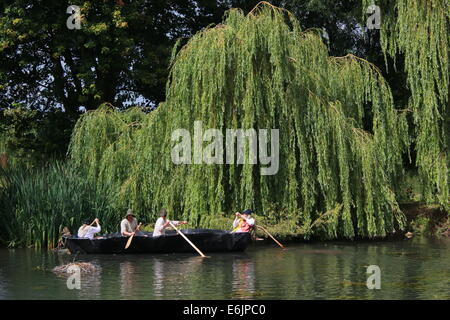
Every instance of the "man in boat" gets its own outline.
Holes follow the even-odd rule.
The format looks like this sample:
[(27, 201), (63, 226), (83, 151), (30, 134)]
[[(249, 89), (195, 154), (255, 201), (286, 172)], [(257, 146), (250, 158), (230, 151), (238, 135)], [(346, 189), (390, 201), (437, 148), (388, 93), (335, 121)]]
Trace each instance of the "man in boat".
[(233, 228), (234, 228), (232, 232), (250, 232), (253, 230), (255, 223), (255, 219), (251, 217), (252, 212), (253, 213), (251, 209), (247, 209), (241, 213), (237, 212), (235, 214), (236, 218), (233, 222)]
[(160, 236), (164, 234), (165, 233), (165, 229), (170, 226), (170, 222), (175, 226), (185, 224), (187, 224), (187, 221), (171, 221), (166, 219), (167, 215), (167, 212), (165, 208), (161, 209), (159, 214), (160, 216), (157, 220), (155, 224), (153, 235), (153, 237)]
[[(95, 234), (100, 232), (101, 231), (101, 227), (99, 223), (99, 219), (95, 217), (95, 219), (91, 224), (89, 220), (85, 220), (82, 226), (79, 228), (78, 233), (78, 237), (81, 238), (93, 239)], [(96, 226), (92, 226), (95, 222)]]
[(131, 209), (128, 209), (127, 213), (125, 217), (121, 222), (120, 227), (121, 225), (121, 235), (124, 236), (130, 236), (136, 234), (139, 230), (139, 226), (136, 218)]

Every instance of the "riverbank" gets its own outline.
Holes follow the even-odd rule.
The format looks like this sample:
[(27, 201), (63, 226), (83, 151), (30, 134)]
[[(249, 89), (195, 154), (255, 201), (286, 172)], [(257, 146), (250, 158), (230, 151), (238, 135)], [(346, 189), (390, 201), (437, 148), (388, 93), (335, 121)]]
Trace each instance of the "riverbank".
[(401, 205), (402, 212), (403, 211), (407, 219), (407, 225), (406, 232), (410, 232), (414, 234), (427, 236), (450, 237), (450, 215), (438, 206), (436, 205), (429, 205), (422, 203), (405, 203)]
[[(406, 219), (404, 230), (398, 230), (393, 234), (388, 235), (383, 238), (377, 237), (372, 240), (390, 240), (409, 238), (416, 236), (435, 237), (450, 237), (450, 217), (449, 213), (440, 208), (438, 205), (431, 205), (421, 202), (411, 202), (401, 204), (400, 208), (404, 214)], [(280, 241), (291, 242), (302, 242), (311, 240), (318, 241), (323, 241), (324, 239), (313, 235), (309, 236), (305, 233), (305, 228), (297, 225), (296, 222), (288, 219), (281, 223), (271, 224), (263, 217), (256, 217), (259, 224), (263, 226), (274, 236)], [(257, 236), (268, 241), (272, 241), (263, 230), (257, 230)], [(353, 239), (330, 239), (333, 240), (360, 241), (371, 240), (366, 238), (356, 237)]]

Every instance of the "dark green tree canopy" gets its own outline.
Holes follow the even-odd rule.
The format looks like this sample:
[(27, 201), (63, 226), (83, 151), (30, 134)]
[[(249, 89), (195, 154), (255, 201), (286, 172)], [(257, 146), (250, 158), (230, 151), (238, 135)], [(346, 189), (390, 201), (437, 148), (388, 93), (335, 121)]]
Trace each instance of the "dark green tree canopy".
[[(61, 107), (73, 117), (77, 117), (79, 107), (83, 106), (89, 110), (94, 109), (106, 101), (123, 108), (127, 103), (139, 101), (142, 106), (148, 103), (157, 103), (163, 99), (167, 72), (168, 59), (174, 40), (179, 37), (188, 37), (205, 26), (220, 19), (224, 9), (220, 2), (205, 0), (201, 1), (183, 0), (148, 1), (144, 0), (128, 1), (105, 0), (95, 1), (74, 0), (66, 1), (7, 0), (0, 3), (0, 96), (0, 107), (11, 107), (13, 103), (21, 103), (29, 107), (46, 110)], [(65, 24), (70, 15), (65, 12), (70, 4), (81, 7), (81, 30), (69, 30)]]

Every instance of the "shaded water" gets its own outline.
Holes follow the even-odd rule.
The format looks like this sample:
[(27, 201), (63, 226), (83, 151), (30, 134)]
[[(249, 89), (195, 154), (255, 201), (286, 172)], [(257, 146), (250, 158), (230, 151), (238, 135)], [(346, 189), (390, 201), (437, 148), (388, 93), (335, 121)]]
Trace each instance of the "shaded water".
[[(450, 240), (417, 239), (389, 242), (339, 242), (290, 244), (285, 251), (271, 244), (252, 246), (244, 253), (212, 254), (210, 258), (203, 259), (192, 254), (136, 255), (81, 255), (76, 257), (76, 261), (90, 262), (98, 266), (98, 273), (81, 275), (81, 290), (68, 290), (65, 277), (55, 275), (51, 270), (55, 266), (73, 261), (74, 256), (24, 249), (0, 249), (0, 299), (450, 299)], [(381, 270), (381, 290), (369, 290), (366, 285), (368, 275), (366, 271), (368, 265), (378, 265)]]

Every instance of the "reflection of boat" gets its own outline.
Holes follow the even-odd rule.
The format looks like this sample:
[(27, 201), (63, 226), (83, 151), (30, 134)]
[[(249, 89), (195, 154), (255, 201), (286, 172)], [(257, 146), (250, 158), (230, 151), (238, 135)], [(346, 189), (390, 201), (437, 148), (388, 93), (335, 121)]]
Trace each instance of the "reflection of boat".
[[(76, 236), (64, 237), (65, 246), (69, 249), (71, 253), (184, 253), (193, 252), (194, 250), (176, 231), (168, 230), (164, 235), (153, 237), (152, 233), (146, 232), (140, 232), (134, 236), (131, 245), (128, 249), (124, 250), (128, 237), (122, 236), (118, 233), (105, 235), (98, 239), (81, 239)], [(208, 229), (183, 229), (182, 232), (201, 250), (205, 252), (231, 252), (244, 251), (252, 239), (249, 233), (231, 233), (228, 231)]]

